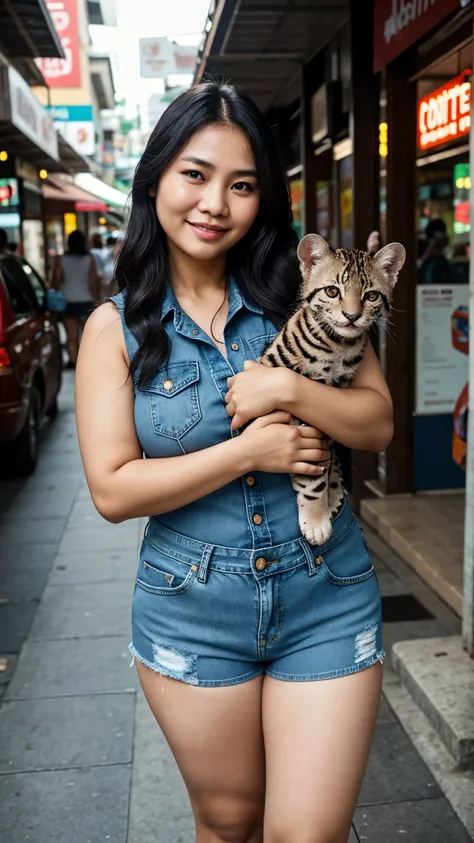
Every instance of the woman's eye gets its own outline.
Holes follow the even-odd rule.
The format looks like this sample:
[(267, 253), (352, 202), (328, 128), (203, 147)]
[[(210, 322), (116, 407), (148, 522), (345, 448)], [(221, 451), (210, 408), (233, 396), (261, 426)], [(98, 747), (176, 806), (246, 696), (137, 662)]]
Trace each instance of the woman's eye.
[(330, 298), (335, 298), (339, 296), (339, 289), (334, 286), (330, 286), (325, 288), (326, 295)]
[(203, 174), (198, 171), (186, 171), (182, 174), (192, 179), (193, 180), (203, 180)]
[(381, 294), (377, 291), (371, 291), (366, 294), (366, 299), (370, 302), (374, 302), (378, 300)]
[(237, 190), (239, 192), (252, 192), (254, 189), (253, 185), (249, 183), (245, 182), (237, 182), (237, 183), (233, 185), (233, 189)]

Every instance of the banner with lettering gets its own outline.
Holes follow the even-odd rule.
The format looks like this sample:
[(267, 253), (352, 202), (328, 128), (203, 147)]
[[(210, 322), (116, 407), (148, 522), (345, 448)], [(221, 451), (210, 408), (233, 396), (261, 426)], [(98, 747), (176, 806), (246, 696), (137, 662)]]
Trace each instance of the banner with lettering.
[(50, 88), (63, 87), (81, 87), (80, 55), (77, 8), (77, 0), (46, 0), (46, 4), (62, 44), (66, 59), (50, 58), (37, 59), (37, 62)]
[(428, 33), (448, 15), (460, 7), (460, 0), (374, 0), (374, 72), (378, 71), (422, 37)]

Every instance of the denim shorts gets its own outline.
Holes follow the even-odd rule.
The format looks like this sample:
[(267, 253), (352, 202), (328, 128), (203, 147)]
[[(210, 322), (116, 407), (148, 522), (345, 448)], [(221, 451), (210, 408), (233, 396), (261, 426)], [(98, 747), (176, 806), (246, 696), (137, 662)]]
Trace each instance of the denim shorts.
[(264, 673), (277, 679), (289, 681), (310, 681), (334, 678), (364, 670), (383, 659), (380, 593), (376, 576), (359, 523), (347, 503), (333, 522), (333, 534), (325, 545), (314, 549), (303, 538), (257, 550), (243, 549), (206, 544), (171, 531), (154, 518), (150, 519), (141, 548), (132, 608), (133, 641), (130, 648), (134, 658), (156, 672), (195, 686), (214, 687), (242, 683)]

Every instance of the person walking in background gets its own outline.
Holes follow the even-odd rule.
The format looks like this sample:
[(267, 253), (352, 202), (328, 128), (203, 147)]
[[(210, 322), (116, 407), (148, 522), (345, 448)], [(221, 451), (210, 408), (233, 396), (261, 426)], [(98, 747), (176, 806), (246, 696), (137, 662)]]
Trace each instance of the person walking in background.
[(63, 319), (67, 337), (68, 369), (75, 369), (80, 339), (85, 322), (95, 304), (100, 301), (100, 279), (94, 258), (88, 250), (85, 235), (77, 229), (69, 235), (67, 252), (61, 256), (57, 256), (53, 272), (53, 288), (63, 292), (67, 302), (67, 307), (63, 314)]

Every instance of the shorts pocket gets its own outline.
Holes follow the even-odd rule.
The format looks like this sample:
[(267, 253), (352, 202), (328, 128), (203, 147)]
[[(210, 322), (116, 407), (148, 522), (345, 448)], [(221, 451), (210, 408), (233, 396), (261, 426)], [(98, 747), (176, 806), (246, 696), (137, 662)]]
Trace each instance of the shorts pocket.
[(364, 582), (374, 576), (374, 567), (366, 545), (362, 531), (355, 517), (352, 524), (341, 540), (328, 547), (327, 551), (322, 550), (320, 557), (320, 562), (326, 577), (332, 584), (343, 586), (353, 585)]
[(199, 566), (178, 560), (158, 549), (145, 539), (142, 546), (136, 580), (136, 584), (143, 589), (151, 593), (161, 595), (176, 596), (184, 593), (190, 589), (196, 579)]
[(175, 439), (179, 439), (187, 433), (201, 418), (201, 412), (198, 392), (199, 370), (199, 365), (197, 361), (182, 361), (184, 362), (171, 363), (159, 370), (155, 378), (143, 388), (143, 392), (148, 396), (151, 419), (155, 433)]

